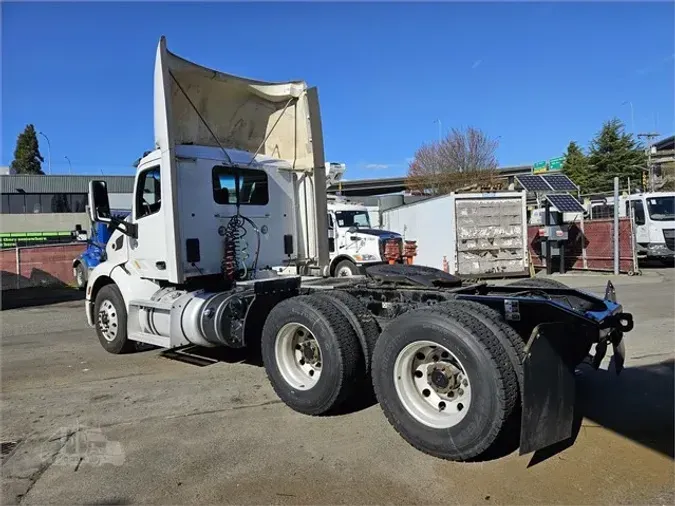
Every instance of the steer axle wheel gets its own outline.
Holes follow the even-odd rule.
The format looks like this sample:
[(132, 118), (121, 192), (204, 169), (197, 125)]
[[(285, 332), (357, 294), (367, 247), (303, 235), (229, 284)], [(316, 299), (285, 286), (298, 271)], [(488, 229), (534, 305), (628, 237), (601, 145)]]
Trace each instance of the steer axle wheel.
[(96, 325), (96, 329), (101, 345), (109, 352), (115, 354), (126, 353), (137, 350), (135, 342), (127, 339), (127, 317), (126, 308), (121, 294), (117, 286), (112, 283), (101, 288), (97, 295), (95, 300), (94, 315)]

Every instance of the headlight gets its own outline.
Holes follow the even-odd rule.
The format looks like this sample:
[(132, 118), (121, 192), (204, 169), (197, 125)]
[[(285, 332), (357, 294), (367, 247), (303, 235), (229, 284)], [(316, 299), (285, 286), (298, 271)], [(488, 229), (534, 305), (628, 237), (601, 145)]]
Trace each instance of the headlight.
[(370, 254), (361, 254), (357, 255), (354, 255), (355, 260), (360, 261), (370, 261), (377, 260), (377, 256)]

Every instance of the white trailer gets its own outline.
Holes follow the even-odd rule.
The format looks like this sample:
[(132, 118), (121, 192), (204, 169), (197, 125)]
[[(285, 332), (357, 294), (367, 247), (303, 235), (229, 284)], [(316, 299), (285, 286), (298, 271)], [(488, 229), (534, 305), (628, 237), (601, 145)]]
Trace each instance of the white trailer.
[(416, 240), (419, 248), (415, 264), (442, 269), (445, 258), (450, 273), (462, 276), (503, 275), (514, 275), (527, 273), (529, 269), (527, 245), (527, 220), (525, 192), (500, 192), (457, 194), (453, 193), (390, 209), (382, 213), (383, 227), (401, 234), (405, 240)]
[[(510, 434), (520, 434), (521, 453), (527, 453), (571, 437), (574, 405), (574, 368), (595, 345), (600, 360), (611, 342), (615, 357), (623, 356), (622, 335), (632, 328), (632, 317), (618, 304), (613, 290), (603, 299), (548, 280), (519, 280), (516, 286), (464, 285), (460, 279), (438, 270), (412, 265), (380, 265), (369, 268), (366, 276), (330, 278), (323, 142), (317, 91), (302, 82), (270, 83), (241, 78), (196, 65), (169, 52), (162, 37), (157, 51), (154, 94), (155, 146), (137, 164), (132, 213), (122, 221), (112, 215), (105, 181), (90, 181), (89, 212), (92, 220), (115, 228), (105, 247), (105, 259), (93, 269), (86, 283), (85, 313), (105, 351), (116, 354), (136, 351), (137, 342), (166, 348), (195, 347), (260, 348), (267, 377), (280, 399), (295, 411), (313, 416), (335, 412), (352, 396), (373, 390), (388, 420), (405, 440), (431, 455), (459, 461), (481, 457)], [(506, 216), (517, 203), (506, 198), (482, 205), (457, 199), (455, 221), (462, 230), (487, 219), (481, 211), (501, 212), (503, 228), (514, 227)], [(555, 347), (544, 345), (555, 330), (566, 332), (565, 353), (554, 354)], [(481, 241), (460, 232), (458, 241)], [(440, 227), (442, 215), (431, 218)]]

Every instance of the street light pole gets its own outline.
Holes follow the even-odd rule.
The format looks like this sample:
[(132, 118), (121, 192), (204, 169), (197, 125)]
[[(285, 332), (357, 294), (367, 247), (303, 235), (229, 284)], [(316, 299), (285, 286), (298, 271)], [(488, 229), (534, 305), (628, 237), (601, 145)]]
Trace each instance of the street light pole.
[(64, 156), (64, 158), (68, 161), (69, 165), (69, 174), (72, 174), (72, 164), (68, 156)]
[(51, 150), (50, 141), (48, 137), (42, 132), (40, 130), (39, 135), (41, 135), (47, 140), (48, 148), (48, 174), (51, 175)]
[(437, 122), (439, 126), (438, 129), (438, 139), (439, 143), (441, 142), (442, 134), (442, 124), (440, 119), (437, 119), (433, 121), (435, 123)]
[(626, 104), (630, 105), (631, 115), (631, 131), (634, 135), (635, 133), (634, 116), (634, 112), (633, 105), (632, 101), (625, 101), (621, 104), (623, 105), (627, 105)]

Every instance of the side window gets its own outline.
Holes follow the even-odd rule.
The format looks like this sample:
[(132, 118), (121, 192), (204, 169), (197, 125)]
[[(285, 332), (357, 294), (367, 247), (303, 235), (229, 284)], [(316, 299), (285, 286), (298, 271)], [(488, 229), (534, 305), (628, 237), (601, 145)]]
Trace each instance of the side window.
[(327, 216), (327, 222), (328, 230), (333, 230), (333, 222), (332, 217), (330, 213), (328, 213)]
[(136, 191), (136, 219), (157, 213), (161, 207), (161, 196), (160, 173), (159, 167), (155, 167), (144, 171), (139, 175)]
[[(235, 205), (238, 198), (241, 205), (267, 205), (269, 201), (268, 182), (267, 173), (261, 170), (249, 169), (243, 169), (235, 170), (234, 168), (221, 166), (215, 166), (212, 171), (213, 194), (214, 200), (217, 204), (226, 205)], [(237, 186), (237, 173), (239, 177)]]
[(644, 208), (643, 204), (641, 200), (635, 200), (633, 206), (634, 204), (635, 224), (638, 225), (645, 225), (645, 219)]

